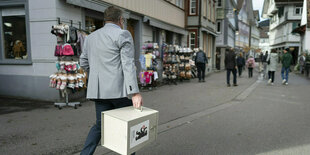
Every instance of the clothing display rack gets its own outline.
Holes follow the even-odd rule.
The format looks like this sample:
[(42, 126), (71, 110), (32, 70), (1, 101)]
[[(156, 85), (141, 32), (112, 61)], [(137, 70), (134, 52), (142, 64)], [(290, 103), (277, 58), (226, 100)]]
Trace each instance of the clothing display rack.
[(178, 73), (180, 60), (178, 54), (177, 56), (178, 46), (176, 45), (171, 45), (163, 44), (163, 49), (164, 53), (163, 58), (163, 71), (162, 78), (163, 76), (163, 81), (165, 84), (169, 84), (173, 83), (173, 84), (177, 85)]
[(139, 85), (141, 89), (146, 89), (151, 90), (155, 87), (157, 87), (158, 73), (157, 74), (158, 64), (157, 60), (160, 56), (159, 47), (157, 43), (153, 43), (149, 41), (147, 41), (142, 47), (142, 52), (141, 52), (139, 60), (141, 65), (141, 71), (139, 74)]
[(178, 52), (177, 53), (179, 57), (180, 61), (179, 68), (179, 80), (181, 81), (185, 80), (189, 80), (193, 77), (192, 70), (192, 69), (194, 65), (194, 61), (192, 59), (193, 55), (193, 51), (189, 48), (178, 48)]
[(51, 33), (57, 37), (57, 44), (55, 47), (54, 56), (58, 57), (56, 63), (57, 72), (56, 72), (50, 76), (50, 87), (59, 90), (62, 97), (65, 101), (63, 102), (57, 102), (53, 104), (60, 109), (65, 106), (75, 107), (76, 110), (78, 106), (82, 106), (80, 102), (69, 102), (69, 95), (71, 90), (72, 94), (76, 92), (86, 88), (86, 73), (80, 68), (79, 63), (79, 57), (82, 52), (83, 43), (87, 34), (85, 32), (81, 31), (73, 26), (73, 22), (74, 21), (70, 20), (70, 26), (66, 24), (62, 24), (60, 21), (60, 18), (58, 18), (58, 25), (53, 25), (52, 28)]

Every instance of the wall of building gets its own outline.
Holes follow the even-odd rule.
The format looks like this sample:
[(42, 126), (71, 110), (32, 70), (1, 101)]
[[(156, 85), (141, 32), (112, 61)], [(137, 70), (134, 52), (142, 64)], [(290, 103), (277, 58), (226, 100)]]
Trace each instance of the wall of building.
[(216, 37), (216, 45), (217, 47), (221, 46), (225, 46), (224, 39), (226, 35), (225, 32), (226, 32), (225, 29), (226, 28), (228, 27), (225, 27), (225, 23), (224, 21), (226, 20), (223, 20), (219, 19), (221, 20), (217, 20), (216, 24), (219, 22), (221, 22), (221, 28), (220, 26), (221, 32), (216, 33), (219, 35)]
[(184, 10), (181, 9), (173, 5), (169, 4), (170, 3), (163, 0), (132, 0), (128, 1), (120, 0), (102, 0), (102, 1), (122, 7), (134, 12), (136, 12), (144, 15), (149, 16), (167, 23), (180, 27), (185, 28), (185, 20), (184, 16), (185, 16)]
[(293, 28), (292, 26), (293, 24), (292, 22), (288, 22), (288, 23), (278, 26), (277, 27), (277, 28), (272, 29), (271, 28), (269, 37), (270, 39), (270, 46), (278, 45), (279, 44), (289, 42), (300, 42), (300, 36), (296, 34), (293, 34), (291, 33)]
[(148, 23), (143, 23), (142, 30), (142, 43), (145, 43), (147, 41), (153, 41), (153, 31), (152, 27), (147, 24)]
[(235, 45), (235, 31), (232, 27), (228, 26), (227, 40), (227, 44), (229, 47), (233, 47), (234, 49)]

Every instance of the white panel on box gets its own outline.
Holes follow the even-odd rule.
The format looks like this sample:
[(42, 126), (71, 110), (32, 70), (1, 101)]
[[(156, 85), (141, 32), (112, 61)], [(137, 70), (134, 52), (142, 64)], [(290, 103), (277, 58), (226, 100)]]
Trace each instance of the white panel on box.
[(146, 121), (145, 121), (141, 123), (131, 127), (130, 130), (130, 148), (132, 148), (137, 145), (142, 143), (143, 142), (147, 141), (149, 138), (149, 123), (150, 121), (148, 120)]

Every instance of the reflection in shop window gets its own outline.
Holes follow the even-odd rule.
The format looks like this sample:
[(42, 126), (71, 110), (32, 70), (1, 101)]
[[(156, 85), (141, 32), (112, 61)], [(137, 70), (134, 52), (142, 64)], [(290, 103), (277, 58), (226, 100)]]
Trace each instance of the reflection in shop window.
[(85, 28), (87, 32), (91, 33), (103, 27), (104, 25), (104, 21), (99, 19), (94, 18), (86, 16), (85, 23)]
[(3, 36), (4, 42), (3, 40), (4, 46), (4, 54), (6, 59), (27, 59), (27, 49), (26, 44), (27, 46), (26, 36), (26, 32), (25, 15), (19, 15), (24, 13), (23, 7), (22, 9), (17, 8), (12, 8), (11, 10), (7, 9), (8, 10), (2, 10), (2, 20)]

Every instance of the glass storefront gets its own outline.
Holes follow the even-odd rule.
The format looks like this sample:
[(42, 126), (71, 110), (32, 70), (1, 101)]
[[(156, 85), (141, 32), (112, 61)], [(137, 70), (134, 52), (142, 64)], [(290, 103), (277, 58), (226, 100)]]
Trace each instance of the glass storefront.
[(87, 16), (85, 18), (85, 30), (90, 33), (91, 33), (103, 27), (104, 25), (104, 21), (102, 20)]
[(3, 39), (2, 44), (3, 42), (3, 47), (1, 50), (5, 59), (27, 59), (27, 44), (25, 16), (25, 11), (24, 7), (17, 7), (11, 8), (0, 8), (1, 14), (1, 20), (0, 20), (2, 35), (1, 39)]

